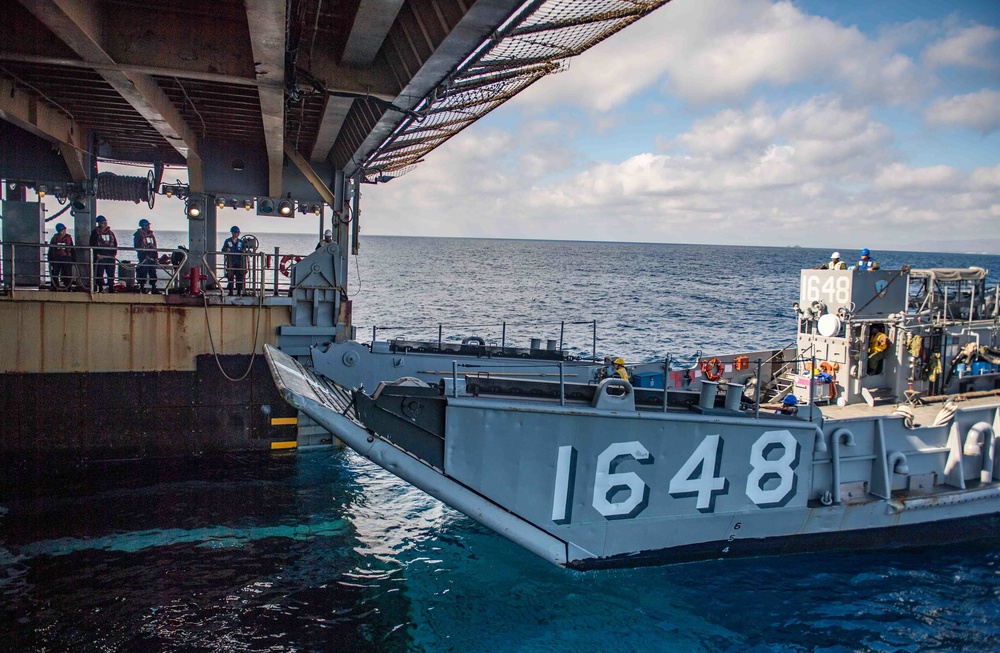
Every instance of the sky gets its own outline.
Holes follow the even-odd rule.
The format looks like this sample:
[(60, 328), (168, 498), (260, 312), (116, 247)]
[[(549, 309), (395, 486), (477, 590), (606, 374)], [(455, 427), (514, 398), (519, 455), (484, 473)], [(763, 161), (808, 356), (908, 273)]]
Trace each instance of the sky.
[[(567, 70), (543, 79), (431, 153), (413, 172), (384, 184), (362, 186), (362, 234), (823, 247), (850, 251), (862, 248), (1000, 253), (1000, 1), (931, 2), (922, 0), (857, 2), (744, 0), (675, 0), (571, 61)], [(315, 232), (315, 217), (279, 222), (239, 211), (233, 215), (246, 230)], [(177, 201), (160, 223), (160, 229), (184, 228)], [(125, 219), (138, 208), (103, 206)], [(231, 218), (228, 210), (220, 216), (220, 229)]]
[(363, 187), (361, 228), (363, 234), (375, 234), (765, 245), (1000, 252), (1000, 2), (845, 2), (746, 0), (675, 0), (570, 62), (569, 70), (543, 79), (430, 154), (413, 172), (386, 184)]

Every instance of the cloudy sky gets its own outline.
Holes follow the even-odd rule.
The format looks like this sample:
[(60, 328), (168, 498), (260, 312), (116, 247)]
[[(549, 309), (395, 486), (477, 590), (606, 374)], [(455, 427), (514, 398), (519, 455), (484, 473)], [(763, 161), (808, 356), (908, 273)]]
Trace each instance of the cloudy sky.
[(1000, 252), (1000, 2), (849, 2), (745, 0), (675, 0), (571, 62), (569, 70), (545, 79), (436, 150), (416, 170), (390, 183), (363, 187), (362, 232), (375, 234), (739, 244), (793, 244), (816, 247), (982, 251)]
[[(385, 184), (363, 186), (362, 234), (735, 244), (779, 244), (855, 250), (859, 247), (1000, 253), (1000, 0), (933, 2), (923, 0), (854, 2), (746, 0), (675, 0), (571, 62), (568, 70), (542, 80), (430, 154), (413, 172)], [(316, 231), (315, 218), (278, 221), (236, 212), (244, 231)], [(178, 202), (158, 202), (154, 228), (185, 229)], [(136, 208), (108, 202), (100, 210), (132, 228)]]

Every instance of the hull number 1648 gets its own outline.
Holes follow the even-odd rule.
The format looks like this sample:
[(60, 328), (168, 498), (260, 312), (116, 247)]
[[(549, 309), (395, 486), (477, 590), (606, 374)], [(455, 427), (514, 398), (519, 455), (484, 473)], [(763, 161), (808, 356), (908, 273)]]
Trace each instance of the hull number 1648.
[[(795, 493), (796, 480), (794, 471), (799, 461), (799, 444), (788, 430), (765, 431), (752, 445), (748, 462), (749, 468), (745, 484), (745, 495), (760, 509), (784, 505)], [(634, 518), (648, 506), (650, 488), (636, 472), (615, 472), (618, 462), (630, 457), (642, 464), (652, 464), (652, 456), (639, 441), (611, 443), (598, 457), (593, 487), (592, 506), (603, 516), (610, 519)], [(719, 474), (723, 444), (722, 435), (709, 435), (702, 441), (669, 482), (668, 495), (677, 500), (693, 500), (695, 510), (705, 513), (714, 512), (716, 495), (727, 492), (730, 480)], [(572, 446), (559, 446), (552, 509), (552, 520), (558, 523), (568, 522), (570, 483), (576, 462), (576, 452)]]

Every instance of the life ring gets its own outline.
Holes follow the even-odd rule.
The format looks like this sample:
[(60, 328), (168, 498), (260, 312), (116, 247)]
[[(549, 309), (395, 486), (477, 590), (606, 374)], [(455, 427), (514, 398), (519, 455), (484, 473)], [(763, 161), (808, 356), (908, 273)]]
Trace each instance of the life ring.
[(721, 378), (725, 370), (724, 365), (718, 358), (713, 358), (709, 360), (702, 360), (701, 365), (701, 371), (709, 381), (716, 381)]
[(479, 346), (481, 347), (486, 345), (485, 339), (479, 336), (471, 336), (463, 339), (462, 341), (462, 345), (466, 345)]
[(279, 272), (286, 277), (290, 276), (290, 266), (296, 264), (302, 260), (302, 256), (286, 255), (281, 258), (279, 265)]

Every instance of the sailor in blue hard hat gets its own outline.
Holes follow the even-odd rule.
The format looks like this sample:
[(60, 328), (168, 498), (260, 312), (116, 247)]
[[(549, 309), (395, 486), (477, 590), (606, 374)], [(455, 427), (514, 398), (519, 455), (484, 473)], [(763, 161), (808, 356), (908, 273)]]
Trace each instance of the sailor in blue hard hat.
[(775, 411), (776, 414), (795, 415), (797, 412), (798, 399), (793, 395), (786, 395), (783, 400), (781, 407)]
[(51, 239), (48, 254), (48, 259), (50, 266), (50, 279), (52, 290), (59, 290), (68, 289), (72, 279), (72, 264), (74, 259), (73, 248), (74, 244), (72, 236), (68, 234), (66, 225), (59, 223), (55, 227), (57, 232)]
[(233, 297), (234, 293), (239, 297), (244, 291), (244, 283), (247, 265), (244, 254), (244, 242), (240, 237), (240, 227), (233, 225), (231, 229), (231, 237), (225, 240), (221, 251), (226, 254), (225, 263), (226, 276), (228, 280), (227, 287), (228, 295)]
[(861, 270), (866, 270), (870, 271), (879, 269), (879, 263), (871, 257), (871, 251), (867, 248), (863, 248), (860, 253), (860, 258), (854, 269)]
[(133, 243), (138, 255), (138, 264), (136, 272), (136, 279), (140, 292), (145, 292), (145, 282), (149, 282), (149, 292), (156, 294), (160, 293), (156, 286), (158, 255), (156, 250), (158, 246), (155, 235), (151, 229), (151, 222), (146, 219), (140, 219), (139, 228), (134, 234)]
[(94, 268), (96, 279), (96, 285), (95, 292), (114, 292), (114, 285), (116, 261), (118, 242), (116, 236), (109, 226), (106, 217), (100, 214), (96, 219), (97, 225), (92, 231), (90, 236), (89, 245), (93, 248)]

